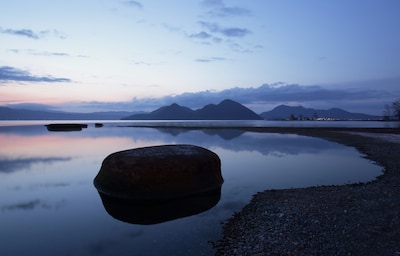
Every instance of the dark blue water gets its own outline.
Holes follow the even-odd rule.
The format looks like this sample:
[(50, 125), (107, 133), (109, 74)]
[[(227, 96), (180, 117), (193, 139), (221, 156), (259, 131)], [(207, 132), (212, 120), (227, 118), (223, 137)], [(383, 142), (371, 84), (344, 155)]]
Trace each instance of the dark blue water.
[[(208, 242), (217, 240), (221, 234), (221, 222), (248, 203), (252, 195), (261, 190), (352, 183), (372, 180), (381, 173), (382, 168), (365, 159), (354, 149), (319, 139), (304, 136), (246, 132), (229, 129), (217, 130), (192, 130), (163, 127), (159, 128), (139, 128), (119, 127), (114, 123), (107, 123), (101, 128), (96, 128), (92, 125), (79, 132), (49, 132), (43, 125), (25, 126), (0, 126), (0, 255), (213, 255), (212, 245)], [(107, 155), (116, 151), (146, 146), (178, 143), (193, 144), (207, 148), (217, 153), (221, 159), (224, 182), (218, 203), (210, 209), (193, 216), (181, 218), (153, 225), (132, 224), (117, 219), (109, 214), (93, 184), (93, 180), (100, 168), (102, 161)]]

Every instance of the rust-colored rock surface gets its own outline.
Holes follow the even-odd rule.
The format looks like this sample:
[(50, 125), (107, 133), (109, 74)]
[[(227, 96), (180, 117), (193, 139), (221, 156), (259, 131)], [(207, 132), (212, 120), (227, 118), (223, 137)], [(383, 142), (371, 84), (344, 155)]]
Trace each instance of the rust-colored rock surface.
[(100, 171), (94, 180), (94, 184), (98, 191), (106, 195), (123, 199), (142, 200), (159, 200), (176, 198), (199, 194), (219, 188), (223, 184), (223, 179), (221, 173), (221, 163), (218, 155), (211, 151), (204, 148), (192, 145), (164, 145), (158, 146), (139, 148), (117, 152), (106, 157), (103, 162)]

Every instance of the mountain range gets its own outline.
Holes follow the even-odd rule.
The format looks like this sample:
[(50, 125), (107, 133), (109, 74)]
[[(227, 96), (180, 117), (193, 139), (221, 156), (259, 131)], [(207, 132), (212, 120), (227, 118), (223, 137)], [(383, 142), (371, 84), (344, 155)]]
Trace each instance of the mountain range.
[(324, 119), (347, 120), (378, 120), (383, 118), (380, 116), (376, 116), (360, 113), (354, 113), (348, 112), (342, 109), (336, 108), (325, 110), (321, 110), (310, 108), (305, 108), (302, 106), (294, 106), (280, 105), (271, 110), (272, 111), (263, 112), (259, 115), (264, 119), (271, 120), (313, 120)]
[(125, 120), (260, 120), (263, 118), (248, 108), (239, 103), (232, 100), (226, 99), (216, 105), (214, 104), (209, 104), (200, 109), (194, 110), (184, 106), (181, 106), (175, 103), (169, 106), (165, 106), (146, 114), (137, 114), (128, 116), (123, 118)]
[(353, 113), (337, 108), (322, 110), (310, 108), (305, 108), (301, 106), (292, 106), (280, 105), (269, 111), (258, 114), (238, 102), (228, 99), (216, 104), (209, 104), (200, 109), (194, 110), (184, 106), (181, 106), (175, 103), (171, 105), (161, 107), (149, 113), (138, 112), (116, 111), (85, 113), (77, 113), (46, 110), (25, 109), (5, 107), (0, 107), (0, 120), (121, 120), (119, 119), (128, 120), (259, 120), (263, 119), (270, 120), (316, 120), (320, 119), (351, 120), (381, 120), (382, 116), (376, 116), (360, 113)]
[(20, 109), (5, 107), (0, 107), (0, 120), (118, 120), (125, 116), (126, 116), (131, 114), (135, 112), (115, 111), (104, 112), (82, 113), (78, 113), (57, 111), (41, 110)]

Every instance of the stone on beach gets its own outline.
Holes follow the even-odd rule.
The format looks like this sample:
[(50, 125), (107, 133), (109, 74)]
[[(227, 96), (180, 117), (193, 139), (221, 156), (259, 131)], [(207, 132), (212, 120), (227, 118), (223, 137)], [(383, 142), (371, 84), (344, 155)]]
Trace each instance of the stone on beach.
[(127, 150), (114, 153), (106, 157), (103, 162), (100, 171), (94, 180), (94, 184), (98, 191), (106, 195), (123, 199), (136, 200), (160, 200), (178, 198), (202, 193), (214, 190), (222, 186), (223, 180), (221, 173), (221, 163), (218, 155), (211, 151), (204, 148), (192, 145), (163, 145), (159, 146), (146, 147)]

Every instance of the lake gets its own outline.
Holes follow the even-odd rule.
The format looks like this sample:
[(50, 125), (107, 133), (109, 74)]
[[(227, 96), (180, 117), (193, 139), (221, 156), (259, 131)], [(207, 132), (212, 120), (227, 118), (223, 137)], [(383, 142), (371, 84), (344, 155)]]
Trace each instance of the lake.
[[(221, 223), (249, 202), (254, 193), (268, 189), (296, 188), (320, 185), (335, 185), (370, 181), (382, 174), (382, 167), (373, 164), (353, 148), (316, 138), (285, 134), (247, 132), (231, 129), (229, 121), (224, 129), (195, 130), (169, 127), (170, 122), (165, 122), (159, 128), (120, 127), (121, 122), (105, 122), (103, 127), (97, 128), (92, 124), (82, 131), (66, 132), (50, 132), (42, 125), (44, 121), (8, 124), (0, 126), (0, 255), (184, 255), (210, 255), (214, 253), (211, 242), (221, 237)], [(105, 157), (114, 152), (127, 149), (163, 144), (192, 144), (204, 147), (217, 153), (221, 160), (224, 183), (219, 194), (213, 197), (214, 203), (210, 204), (211, 208), (197, 214), (160, 223), (147, 225), (127, 222), (123, 217), (111, 216), (94, 186), (93, 181)], [(173, 209), (178, 212), (187, 210), (184, 203), (176, 202)], [(161, 215), (171, 209), (166, 206), (157, 212)], [(221, 126), (214, 123), (201, 123), (209, 126)], [(136, 214), (134, 209), (129, 214)]]
[[(320, 121), (283, 121), (261, 120), (182, 120), (149, 120), (145, 121), (139, 120), (82, 120), (83, 123), (93, 123), (97, 122), (104, 123), (104, 122), (122, 125), (141, 126), (168, 126), (195, 127), (201, 126), (206, 127), (218, 127), (222, 126), (227, 127), (341, 127), (380, 128), (400, 128), (400, 122), (396, 121)], [(73, 120), (54, 120), (50, 121), (42, 120), (0, 120), (0, 126), (9, 126), (36, 125), (51, 123), (75, 123), (81, 121)]]

